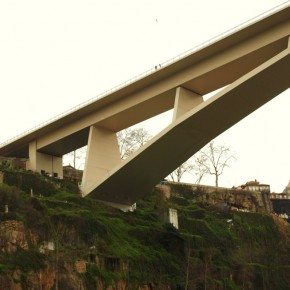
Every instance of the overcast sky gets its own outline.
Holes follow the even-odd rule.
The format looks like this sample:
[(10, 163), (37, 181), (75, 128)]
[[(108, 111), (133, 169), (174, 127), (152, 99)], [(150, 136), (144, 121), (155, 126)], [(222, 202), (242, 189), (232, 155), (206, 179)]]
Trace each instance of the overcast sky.
[[(52, 0), (48, 1), (36, 0), (1, 0), (0, 5), (0, 88), (1, 103), (0, 124), (0, 143), (68, 110), (79, 104), (97, 96), (101, 93), (162, 63), (275, 7), (290, 2), (278, 0), (245, 0), (241, 1), (225, 0), (198, 1), (174, 0), (113, 0)], [(288, 90), (217, 138), (216, 141), (231, 148), (235, 153), (237, 160), (224, 174), (220, 180), (220, 184), (226, 186), (240, 185), (250, 180), (256, 179), (263, 183), (270, 184), (272, 191), (281, 192), (290, 180), (290, 136), (289, 132), (290, 116), (290, 91)], [(207, 183), (214, 183), (212, 178)], [(154, 129), (151, 123), (149, 130)], [(170, 120), (165, 116), (163, 120)]]

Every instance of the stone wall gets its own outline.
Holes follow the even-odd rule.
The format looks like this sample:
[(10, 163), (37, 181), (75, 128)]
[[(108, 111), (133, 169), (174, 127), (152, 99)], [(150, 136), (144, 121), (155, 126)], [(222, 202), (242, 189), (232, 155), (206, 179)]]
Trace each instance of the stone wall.
[(250, 191), (244, 190), (219, 187), (192, 184), (180, 183), (168, 182), (158, 186), (164, 193), (167, 199), (172, 196), (177, 196), (190, 199), (193, 199), (199, 202), (204, 202), (213, 205), (227, 206), (237, 210), (242, 209), (254, 212), (272, 212), (272, 206), (269, 193), (264, 193), (256, 191)]

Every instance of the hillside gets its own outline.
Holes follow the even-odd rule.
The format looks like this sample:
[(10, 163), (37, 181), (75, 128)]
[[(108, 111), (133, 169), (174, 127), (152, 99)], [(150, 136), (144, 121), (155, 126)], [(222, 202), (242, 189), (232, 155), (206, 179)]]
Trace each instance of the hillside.
[[(0, 290), (39, 289), (43, 290), (58, 289), (143, 289), (281, 289), (290, 289), (290, 240), (289, 225), (282, 220), (265, 212), (242, 212), (216, 206), (199, 197), (200, 193), (183, 186), (175, 186), (175, 194), (167, 198), (162, 187), (156, 187), (145, 199), (138, 201), (136, 211), (126, 213), (103, 205), (92, 199), (80, 197), (74, 184), (54, 181), (30, 172), (11, 172), (7, 170), (4, 175), (4, 183), (0, 185)], [(169, 208), (177, 209), (179, 226), (178, 230), (163, 220)], [(218, 192), (205, 193), (208, 197), (219, 196)]]

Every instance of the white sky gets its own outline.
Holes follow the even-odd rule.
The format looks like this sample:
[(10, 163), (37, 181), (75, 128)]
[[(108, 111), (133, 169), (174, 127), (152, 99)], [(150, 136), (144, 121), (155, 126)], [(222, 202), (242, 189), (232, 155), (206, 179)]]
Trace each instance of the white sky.
[[(241, 1), (225, 0), (194, 1), (184, 0), (108, 0), (104, 1), (94, 0), (8, 0), (0, 0), (0, 96), (1, 102), (0, 125), (0, 143), (21, 133), (96, 96), (101, 93), (162, 63), (277, 6), (290, 1), (276, 0), (245, 0)], [(281, 192), (290, 179), (290, 136), (288, 129), (290, 122), (290, 89), (279, 96), (217, 138), (217, 142), (231, 148), (238, 160), (224, 173), (220, 180), (220, 185), (225, 186), (239, 185), (254, 179), (270, 184), (272, 191)], [(212, 179), (207, 182), (214, 184)]]

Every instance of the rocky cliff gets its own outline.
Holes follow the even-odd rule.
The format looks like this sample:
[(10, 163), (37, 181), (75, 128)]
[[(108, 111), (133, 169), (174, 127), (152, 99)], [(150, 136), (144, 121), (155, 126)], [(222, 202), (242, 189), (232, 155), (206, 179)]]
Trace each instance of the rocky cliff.
[[(49, 186), (47, 196), (26, 193), (16, 187), (3, 184), (0, 187), (0, 290), (7, 290), (94, 290), (123, 290), (149, 290), (240, 289), (276, 289), (283, 290), (289, 289), (290, 247), (289, 225), (268, 213), (267, 197), (254, 193), (236, 192), (229, 190), (219, 191), (185, 185), (166, 184), (154, 189), (145, 199), (139, 201), (134, 212), (125, 213), (63, 189)], [(179, 230), (160, 219), (160, 212), (168, 211), (169, 207), (175, 209), (178, 214)], [(9, 212), (5, 211), (5, 205), (9, 205)]]
[[(101, 258), (91, 254), (86, 260), (82, 259), (77, 260), (71, 263), (64, 260), (68, 257), (59, 256), (59, 265), (56, 264), (56, 260), (53, 259), (56, 250), (50, 250), (46, 247), (39, 247), (39, 252), (43, 252), (48, 257), (50, 257), (41, 269), (34, 269), (27, 272), (23, 269), (8, 269), (0, 271), (0, 290), (20, 290), (29, 289), (33, 290), (39, 289), (43, 290), (60, 289), (71, 289), (82, 290), (87, 289), (110, 290), (117, 289), (122, 290), (129, 289), (128, 281), (120, 279), (109, 285), (101, 279), (96, 280), (88, 287), (82, 276), (86, 274), (93, 264), (96, 268), (104, 268), (106, 264), (112, 264), (108, 267), (115, 267), (114, 271), (118, 271), (120, 273), (124, 273), (128, 271), (128, 265), (119, 258)], [(0, 245), (2, 253), (11, 255), (14, 259), (22, 259), (23, 257), (14, 254), (23, 251), (27, 251), (31, 248), (38, 246), (38, 241), (37, 234), (25, 229), (23, 222), (14, 220), (0, 222)], [(148, 290), (157, 289), (152, 285), (143, 285), (136, 288), (139, 290)], [(158, 289), (169, 289), (166, 286), (159, 285)], [(14, 260), (14, 264), (19, 266), (22, 262)], [(29, 260), (29, 254), (25, 258)], [(88, 251), (92, 254), (92, 249)], [(25, 263), (29, 261), (22, 261)]]
[(198, 202), (205, 202), (211, 205), (223, 205), (228, 207), (234, 210), (243, 210), (253, 212), (266, 212), (270, 213), (272, 211), (272, 207), (270, 199), (270, 193), (268, 192), (250, 191), (246, 190), (225, 188), (210, 186), (181, 183), (167, 182), (158, 186), (163, 191), (165, 196), (169, 198), (173, 196), (178, 196), (191, 199), (193, 198)]

